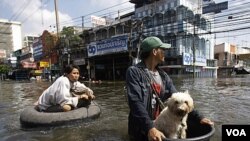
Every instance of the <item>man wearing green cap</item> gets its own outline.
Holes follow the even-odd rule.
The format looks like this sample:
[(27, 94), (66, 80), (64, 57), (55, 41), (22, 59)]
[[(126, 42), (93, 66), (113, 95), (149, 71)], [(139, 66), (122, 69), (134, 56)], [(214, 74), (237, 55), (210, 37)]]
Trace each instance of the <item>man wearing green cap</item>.
[[(161, 104), (161, 101), (166, 101), (171, 95), (173, 93), (177, 92), (177, 91), (170, 78), (163, 70), (158, 67), (158, 65), (164, 62), (165, 56), (165, 49), (170, 48), (172, 45), (164, 43), (157, 37), (147, 37), (142, 41), (140, 58), (142, 61), (135, 65), (128, 68), (126, 74), (126, 83), (128, 99), (128, 102), (130, 110), (128, 122), (128, 130), (131, 140), (136, 141), (147, 141), (149, 140), (160, 141), (165, 137), (162, 132), (156, 129), (153, 124), (153, 120), (157, 117), (162, 109), (160, 108)], [(214, 124), (210, 120), (202, 116), (196, 111), (191, 112), (194, 118), (208, 124)]]

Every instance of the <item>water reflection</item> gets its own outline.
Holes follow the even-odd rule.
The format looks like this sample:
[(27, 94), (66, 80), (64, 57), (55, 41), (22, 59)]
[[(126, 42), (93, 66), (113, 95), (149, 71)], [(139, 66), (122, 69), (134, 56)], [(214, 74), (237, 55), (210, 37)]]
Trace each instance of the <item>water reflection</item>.
[[(51, 84), (46, 82), (27, 82), (1, 81), (0, 84), (1, 91), (0, 92), (0, 132), (1, 140), (5, 141), (22, 140), (26, 140), (39, 141), (43, 140), (50, 141), (69, 140), (100, 141), (128, 141), (127, 130), (127, 124), (128, 108), (123, 88), (124, 84), (123, 82), (104, 82), (100, 84), (85, 84), (93, 89), (97, 98), (96, 101), (101, 107), (102, 114), (98, 119), (80, 123), (58, 127), (53, 127), (45, 129), (22, 129), (19, 120), (20, 112), (28, 105), (32, 105), (37, 99), (44, 89), (45, 89)], [(216, 134), (210, 139), (213, 141), (221, 140), (221, 124), (231, 123), (244, 124), (250, 123), (249, 101), (250, 97), (249, 93), (250, 89), (250, 76), (246, 75), (244, 77), (224, 78), (219, 78), (215, 79), (211, 78), (185, 79), (177, 78), (172, 78), (178, 90), (182, 91), (189, 90), (195, 102), (195, 107), (207, 117), (215, 121)]]

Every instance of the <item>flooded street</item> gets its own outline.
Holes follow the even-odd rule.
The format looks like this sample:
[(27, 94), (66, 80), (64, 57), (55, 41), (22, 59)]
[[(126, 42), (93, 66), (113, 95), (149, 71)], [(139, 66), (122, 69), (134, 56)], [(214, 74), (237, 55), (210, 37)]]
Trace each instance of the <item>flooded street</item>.
[[(20, 114), (25, 107), (34, 103), (45, 88), (46, 88), (51, 84), (48, 82), (26, 82), (4, 81), (0, 81), (0, 131), (1, 141), (59, 141), (63, 140), (86, 141), (128, 141), (127, 130), (127, 125), (128, 107), (126, 102), (126, 98), (124, 94), (124, 82), (104, 82), (100, 84), (92, 84), (84, 83), (95, 91), (96, 101), (101, 107), (101, 114), (99, 118), (76, 124), (64, 126), (42, 129), (25, 129), (21, 128), (19, 120)], [(191, 79), (173, 78), (174, 83), (179, 91), (189, 90), (195, 102), (195, 108), (214, 121), (216, 130), (214, 136), (210, 139), (213, 141), (221, 141), (221, 124), (250, 124), (250, 102), (250, 76), (246, 75), (242, 76), (237, 76), (230, 78), (201, 78)]]

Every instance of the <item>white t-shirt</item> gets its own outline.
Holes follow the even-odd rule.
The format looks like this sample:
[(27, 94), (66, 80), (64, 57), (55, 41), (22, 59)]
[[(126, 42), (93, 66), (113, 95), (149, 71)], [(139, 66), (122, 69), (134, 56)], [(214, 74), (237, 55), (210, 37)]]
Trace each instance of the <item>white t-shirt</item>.
[(45, 90), (39, 98), (38, 102), (38, 106), (41, 110), (45, 110), (49, 107), (53, 105), (60, 105), (62, 106), (66, 104), (73, 105), (71, 106), (76, 107), (78, 103), (78, 97), (73, 97), (70, 92), (70, 88), (71, 89), (74, 87), (79, 87), (89, 89), (84, 84), (79, 82), (80, 81), (73, 82), (73, 83), (69, 81), (69, 79), (65, 76), (61, 76), (49, 87)]

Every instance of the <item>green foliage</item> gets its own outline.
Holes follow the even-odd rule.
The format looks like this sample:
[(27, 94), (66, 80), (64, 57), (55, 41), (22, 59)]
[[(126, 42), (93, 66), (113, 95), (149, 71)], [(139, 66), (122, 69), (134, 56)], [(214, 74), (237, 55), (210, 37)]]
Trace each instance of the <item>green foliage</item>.
[(81, 38), (77, 35), (76, 35), (73, 27), (63, 27), (61, 34), (61, 35), (71, 42), (71, 46), (73, 44), (80, 43), (81, 42)]
[(74, 34), (74, 28), (72, 27), (63, 27), (61, 34), (62, 35), (68, 38), (73, 36)]
[(0, 66), (0, 74), (3, 73), (3, 74), (9, 72), (11, 69), (8, 65), (2, 64)]

